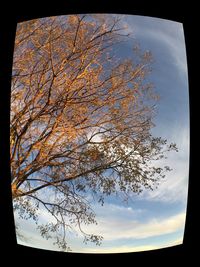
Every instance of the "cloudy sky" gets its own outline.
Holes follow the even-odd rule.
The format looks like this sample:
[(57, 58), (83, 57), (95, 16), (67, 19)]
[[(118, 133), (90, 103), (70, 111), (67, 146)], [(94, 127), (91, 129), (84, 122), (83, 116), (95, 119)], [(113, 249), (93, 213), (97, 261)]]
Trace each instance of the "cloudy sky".
[[(152, 131), (154, 135), (168, 139), (169, 142), (176, 142), (179, 152), (170, 153), (166, 162), (174, 170), (169, 173), (156, 190), (152, 191), (145, 191), (141, 195), (132, 197), (131, 201), (127, 204), (123, 203), (118, 199), (112, 197), (108, 198), (104, 206), (94, 204), (93, 208), (96, 212), (98, 224), (97, 226), (90, 226), (90, 232), (103, 235), (104, 239), (101, 246), (96, 246), (92, 244), (84, 245), (79, 235), (72, 235), (69, 244), (73, 252), (97, 253), (126, 252), (143, 251), (181, 244), (183, 239), (187, 200), (189, 157), (189, 108), (188, 91), (187, 68), (183, 27), (181, 23), (155, 18), (139, 16), (124, 16), (123, 22), (127, 27), (127, 31), (132, 33), (132, 36), (127, 43), (122, 43), (119, 49), (119, 56), (130, 56), (133, 43), (136, 39), (142, 49), (147, 49), (152, 52), (154, 60), (152, 73), (148, 79), (153, 82), (156, 90), (160, 96), (160, 100), (158, 104), (158, 113), (154, 121), (156, 126)], [(58, 250), (58, 247), (52, 245), (53, 242), (43, 239), (35, 229), (34, 224), (30, 221), (22, 221), (16, 217), (16, 222), (19, 226), (24, 237), (23, 241), (18, 238), (18, 244), (53, 250)], [(52, 219), (45, 211), (41, 211), (42, 220), (47, 222)]]

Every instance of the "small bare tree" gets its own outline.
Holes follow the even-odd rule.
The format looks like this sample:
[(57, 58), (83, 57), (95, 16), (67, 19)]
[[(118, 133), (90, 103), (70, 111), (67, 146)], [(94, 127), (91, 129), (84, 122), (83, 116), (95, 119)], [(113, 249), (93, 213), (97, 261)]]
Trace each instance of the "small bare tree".
[(49, 238), (54, 233), (56, 237), (56, 242), (62, 249), (67, 250), (67, 231), (77, 225), (84, 236), (84, 242), (91, 241), (99, 245), (102, 237), (92, 234), (85, 233), (82, 228), (82, 224), (96, 223), (94, 214), (86, 194), (90, 194), (103, 205), (105, 196), (122, 192), (126, 198), (130, 192), (140, 193), (144, 188), (153, 189), (153, 185), (164, 176), (163, 172), (171, 169), (167, 167), (163, 168), (153, 166), (153, 162), (163, 157), (166, 150), (176, 149), (175, 144), (167, 145), (167, 141), (161, 138), (153, 137), (150, 133), (154, 111), (154, 103), (157, 99), (150, 84), (145, 83), (145, 78), (150, 70), (151, 56), (149, 52), (139, 52), (135, 54), (135, 61), (128, 59), (122, 59), (115, 56), (115, 45), (129, 37), (123, 33), (120, 16), (92, 15), (72, 15), (37, 19), (20, 23), (17, 27), (13, 63), (11, 99), (10, 154), (11, 159), (12, 189), (14, 209), (18, 210), (20, 217), (27, 218), (31, 217), (37, 222), (37, 216), (39, 208), (45, 208), (52, 216), (52, 222), (45, 225), (38, 225), (42, 236)]

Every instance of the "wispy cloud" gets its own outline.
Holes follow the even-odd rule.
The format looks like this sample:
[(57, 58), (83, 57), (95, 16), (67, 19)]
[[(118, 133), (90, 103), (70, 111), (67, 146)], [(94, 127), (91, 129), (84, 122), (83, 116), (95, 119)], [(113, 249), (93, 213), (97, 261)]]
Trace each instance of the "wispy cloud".
[(161, 181), (158, 187), (152, 191), (145, 191), (137, 198), (142, 199), (143, 199), (151, 201), (163, 202), (168, 203), (179, 203), (186, 204), (187, 198), (188, 187), (188, 183), (189, 169), (188, 162), (185, 162), (185, 165), (183, 165), (183, 162), (177, 159), (176, 158), (173, 162), (173, 158), (172, 158), (167, 161), (168, 165), (174, 169), (169, 173), (167, 173), (165, 178)]
[[(96, 234), (102, 234), (104, 238), (103, 245), (100, 247), (80, 245), (82, 244), (81, 236), (73, 237), (69, 242), (72, 246), (73, 252), (100, 253), (110, 253), (142, 251), (162, 248), (164, 247), (176, 245), (182, 243), (182, 237), (177, 240), (166, 241), (165, 236), (168, 234), (176, 233), (178, 231), (184, 231), (185, 216), (184, 212), (167, 218), (159, 219), (154, 218), (144, 223), (136, 219), (138, 213), (144, 212), (143, 210), (135, 211), (130, 207), (122, 207), (112, 204), (107, 206), (98, 218), (99, 224), (96, 226), (92, 225), (85, 228), (85, 231)], [(36, 230), (33, 223), (21, 221), (22, 225), (22, 233), (27, 237), (26, 241), (18, 239), (18, 243), (23, 245), (50, 250), (59, 250), (57, 247), (52, 245), (53, 241), (43, 239)], [(161, 241), (156, 243), (152, 241), (146, 241), (146, 245), (139, 245), (129, 242), (131, 240), (143, 240), (154, 237), (162, 237)], [(48, 216), (44, 211), (43, 216), (43, 221), (49, 220)], [(120, 213), (126, 214), (124, 213), (129, 211), (129, 216), (123, 217)], [(127, 245), (124, 245), (125, 240), (127, 240)], [(117, 218), (116, 216), (118, 211), (120, 212)]]
[[(186, 127), (180, 130), (181, 129), (177, 126), (169, 131), (167, 136), (166, 136), (169, 142), (175, 142), (179, 150), (179, 153), (174, 152), (168, 153), (168, 160), (158, 162), (157, 164), (166, 165), (170, 166), (172, 169), (172, 171), (166, 174), (166, 176), (160, 183), (157, 189), (150, 191), (144, 191), (139, 198), (154, 201), (170, 203), (181, 203), (186, 205), (188, 189), (189, 169), (189, 128)], [(163, 137), (165, 129), (160, 129), (159, 134)]]
[(125, 16), (123, 22), (126, 27), (126, 31), (133, 34), (134, 38), (140, 42), (141, 38), (149, 41), (148, 42), (155, 42), (155, 50), (161, 48), (163, 52), (168, 52), (168, 56), (170, 56), (173, 64), (177, 67), (177, 69), (181, 75), (187, 75), (187, 66), (185, 44), (183, 26), (182, 24), (177, 22), (163, 19), (157, 18), (138, 16)]
[[(174, 246), (179, 245), (183, 243), (183, 239), (181, 238), (179, 238), (170, 242), (164, 242), (160, 244), (154, 245), (140, 245), (136, 246), (130, 245), (121, 245), (109, 247), (99, 248), (88, 248), (86, 247), (82, 249), (80, 249), (80, 252), (85, 253), (122, 253), (133, 252), (146, 251), (164, 248)], [(79, 251), (75, 251), (73, 252), (77, 252)]]
[[(57, 250), (57, 248), (51, 243), (54, 243), (41, 237), (40, 233), (39, 232), (36, 228), (36, 227), (35, 223), (31, 220), (24, 220), (20, 219), (16, 214), (15, 217), (15, 221), (18, 225), (20, 235), (17, 234), (17, 243), (22, 245), (27, 246), (44, 249), (53, 250)], [(47, 221), (49, 218), (47, 214), (46, 213), (44, 218), (43, 216), (43, 221), (47, 222)], [(51, 217), (51, 219), (50, 222), (52, 219)]]
[(101, 234), (104, 238), (105, 241), (125, 239), (141, 239), (158, 236), (169, 234), (178, 231), (183, 231), (185, 223), (185, 212), (183, 212), (167, 218), (156, 218), (150, 219), (146, 222), (128, 217), (125, 218), (120, 216), (116, 219), (111, 215), (109, 218), (109, 210), (105, 210), (106, 215), (98, 218), (99, 224), (96, 226), (84, 227), (85, 230), (95, 233)]

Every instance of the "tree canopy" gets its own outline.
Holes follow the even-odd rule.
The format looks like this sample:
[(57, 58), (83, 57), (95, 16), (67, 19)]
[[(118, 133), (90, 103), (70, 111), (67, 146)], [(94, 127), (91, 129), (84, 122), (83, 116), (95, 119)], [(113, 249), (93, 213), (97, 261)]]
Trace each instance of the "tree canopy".
[[(146, 77), (151, 70), (151, 52), (143, 52), (138, 48), (133, 51), (134, 55), (133, 59), (118, 56), (115, 49), (120, 42), (125, 42), (129, 38), (119, 16), (97, 15), (74, 15), (42, 18), (19, 23), (17, 27), (13, 60), (11, 100), (10, 149), (12, 189), (14, 208), (22, 218), (31, 218), (35, 220), (42, 235), (47, 238), (54, 236), (60, 248), (66, 250), (70, 249), (67, 242), (68, 231), (78, 227), (84, 238), (84, 242), (91, 241), (99, 245), (103, 237), (82, 231), (82, 225), (96, 223), (95, 214), (87, 198), (87, 194), (92, 195), (94, 199), (103, 205), (105, 196), (123, 194), (124, 198), (128, 198), (131, 192), (139, 193), (144, 189), (153, 189), (155, 184), (171, 169), (167, 166), (158, 168), (154, 163), (165, 156), (165, 151), (176, 150), (176, 144), (167, 144), (167, 140), (151, 136), (151, 129), (154, 125), (152, 121), (155, 113), (155, 103), (158, 99), (151, 85), (146, 81)], [(38, 222), (38, 211), (43, 208), (52, 216), (52, 222), (43, 225)]]

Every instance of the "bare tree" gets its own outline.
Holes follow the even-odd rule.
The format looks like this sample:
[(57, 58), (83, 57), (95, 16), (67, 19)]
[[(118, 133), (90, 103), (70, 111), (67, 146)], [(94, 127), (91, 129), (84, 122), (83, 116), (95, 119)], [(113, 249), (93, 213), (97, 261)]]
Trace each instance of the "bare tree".
[(115, 48), (118, 43), (124, 41), (128, 38), (120, 21), (120, 16), (92, 15), (71, 15), (65, 16), (36, 19), (18, 24), (16, 35), (12, 77), (11, 102), (10, 149), (13, 203), (20, 216), (24, 218), (33, 218), (38, 224), (38, 210), (44, 207), (52, 216), (52, 222), (45, 225), (38, 225), (41, 235), (48, 238), (55, 234), (57, 244), (64, 250), (70, 249), (67, 245), (67, 238), (68, 230), (77, 227), (83, 233), (85, 242), (90, 241), (100, 244), (102, 237), (84, 232), (82, 228), (83, 224), (96, 223), (95, 214), (87, 198), (88, 193), (103, 205), (105, 196), (121, 192), (126, 199), (130, 192), (140, 193), (144, 188), (151, 189), (170, 168), (155, 167), (153, 162), (164, 157), (164, 152), (173, 149), (177, 150), (175, 144), (167, 145), (167, 141), (151, 135), (150, 131), (153, 126), (152, 119), (154, 115), (154, 103), (157, 99), (157, 95), (153, 92), (151, 85), (145, 82), (145, 77), (150, 72), (151, 53), (138, 51), (135, 55), (135, 60), (118, 58), (115, 54)]

